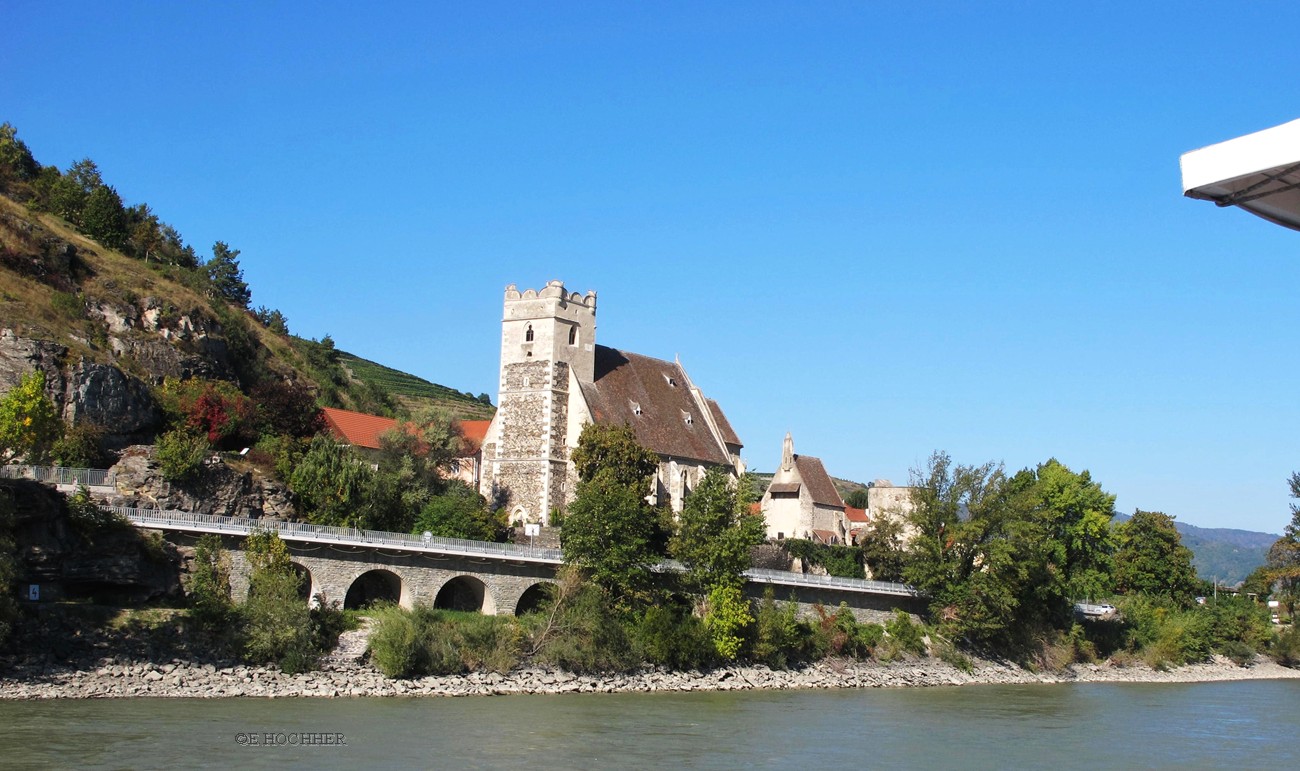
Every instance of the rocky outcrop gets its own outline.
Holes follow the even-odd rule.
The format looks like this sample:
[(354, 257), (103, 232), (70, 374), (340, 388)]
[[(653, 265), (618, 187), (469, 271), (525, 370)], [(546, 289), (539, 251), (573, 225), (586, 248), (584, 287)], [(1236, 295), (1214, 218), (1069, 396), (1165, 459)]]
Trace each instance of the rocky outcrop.
[(25, 480), (0, 480), (0, 505), (11, 506), (14, 519), (13, 537), (17, 546), (19, 585), (38, 584), (42, 597), (49, 599), (94, 597), (133, 602), (141, 602), (180, 594), (180, 554), (159, 538), (151, 538), (132, 526), (103, 517), (93, 520), (72, 518), (64, 495), (41, 484)]
[(178, 510), (209, 515), (288, 520), (293, 518), (294, 511), (287, 486), (253, 471), (238, 472), (216, 456), (206, 465), (196, 480), (182, 484), (169, 482), (163, 478), (157, 464), (155, 447), (141, 445), (125, 448), (117, 464), (113, 466), (118, 494), (109, 501), (115, 506)]
[(162, 414), (146, 384), (111, 365), (94, 363), (83, 358), (69, 371), (61, 401), (65, 420), (70, 423), (92, 423), (104, 427), (114, 435), (127, 437), (153, 433), (161, 424)]

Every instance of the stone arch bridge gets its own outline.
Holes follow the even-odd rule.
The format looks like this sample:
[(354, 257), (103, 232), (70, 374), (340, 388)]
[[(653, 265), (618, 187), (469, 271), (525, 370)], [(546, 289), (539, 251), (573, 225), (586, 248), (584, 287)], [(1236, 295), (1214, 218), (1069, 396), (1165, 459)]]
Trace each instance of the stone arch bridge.
[[(427, 538), (403, 534), (145, 509), (113, 508), (140, 528), (161, 530), (176, 544), (191, 545), (204, 533), (219, 534), (231, 558), (232, 593), (237, 600), (247, 596), (250, 569), (241, 549), (244, 537), (257, 530), (275, 530), (287, 546), (294, 568), (305, 574), (304, 601), (339, 601), (345, 608), (362, 607), (376, 601), (391, 601), (408, 608), (418, 605), (495, 614), (520, 614), (536, 607), (546, 598), (548, 584), (553, 584), (563, 556), (559, 550), (455, 539)], [(816, 604), (832, 609), (844, 602), (860, 620), (882, 621), (898, 608), (914, 614), (923, 612), (924, 603), (914, 588), (901, 584), (757, 569), (747, 571), (747, 596), (760, 599), (768, 585), (774, 587), (778, 599), (796, 601), (804, 614), (812, 613)], [(662, 563), (659, 571), (681, 569), (672, 563)]]

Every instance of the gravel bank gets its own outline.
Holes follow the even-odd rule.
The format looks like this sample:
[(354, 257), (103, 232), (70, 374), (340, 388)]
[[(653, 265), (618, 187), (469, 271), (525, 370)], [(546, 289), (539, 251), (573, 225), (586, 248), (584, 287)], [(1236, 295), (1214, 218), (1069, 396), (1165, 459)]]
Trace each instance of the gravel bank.
[(94, 668), (73, 669), (37, 664), (14, 666), (0, 673), (0, 699), (161, 697), (165, 698), (290, 697), (447, 696), (524, 694), (716, 691), (762, 689), (921, 687), (961, 685), (1081, 682), (1194, 682), (1251, 679), (1300, 678), (1300, 672), (1262, 659), (1250, 667), (1240, 667), (1225, 658), (1163, 672), (1140, 666), (1119, 668), (1106, 665), (1078, 665), (1060, 673), (1034, 673), (1004, 662), (977, 661), (969, 674), (933, 658), (884, 663), (827, 660), (801, 669), (774, 671), (764, 666), (735, 666), (703, 672), (672, 672), (649, 670), (623, 675), (580, 675), (535, 668), (517, 670), (507, 674), (487, 673), (390, 681), (368, 664), (329, 662), (321, 671), (289, 676), (273, 668), (203, 664), (175, 661), (165, 663), (130, 661), (117, 656)]

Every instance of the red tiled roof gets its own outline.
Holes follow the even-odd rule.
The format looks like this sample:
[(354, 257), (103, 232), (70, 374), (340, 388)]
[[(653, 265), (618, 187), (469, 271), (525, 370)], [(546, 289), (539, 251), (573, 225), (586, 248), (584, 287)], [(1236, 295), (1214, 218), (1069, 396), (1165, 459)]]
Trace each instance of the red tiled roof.
[(354, 446), (376, 449), (380, 447), (379, 436), (385, 432), (398, 427), (398, 421), (394, 419), (328, 407), (322, 408), (327, 426), (337, 437)]
[(489, 420), (465, 420), (459, 422), (463, 437), (471, 446), (471, 453), (476, 451), (483, 446), (491, 421)]
[[(593, 383), (581, 385), (582, 391), (596, 423), (606, 425), (630, 424), (639, 443), (658, 454), (722, 465), (731, 463), (726, 448), (718, 442), (693, 395), (686, 376), (679, 364), (597, 345), (595, 353), (595, 374)], [(710, 408), (716, 419), (726, 423), (720, 409)]]
[(803, 484), (807, 488), (813, 503), (843, 509), (844, 504), (819, 458), (795, 454), (795, 463)]
[(850, 507), (846, 505), (844, 509), (846, 517), (850, 522), (869, 523), (869, 518), (865, 509)]

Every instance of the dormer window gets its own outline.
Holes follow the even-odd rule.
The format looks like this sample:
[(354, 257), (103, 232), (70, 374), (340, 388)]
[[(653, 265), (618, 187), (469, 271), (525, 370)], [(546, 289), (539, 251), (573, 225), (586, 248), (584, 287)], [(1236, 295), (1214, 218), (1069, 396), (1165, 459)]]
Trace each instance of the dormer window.
[(689, 426), (693, 424), (693, 417), (690, 412), (683, 411), (682, 413), (685, 424)]
[(638, 416), (642, 415), (642, 410), (641, 405), (637, 402), (631, 400), (630, 405), (633, 414)]
[(667, 383), (670, 387), (676, 387), (676, 381), (672, 376), (665, 374), (664, 376)]
[(526, 329), (525, 338), (525, 342), (534, 342), (534, 332), (530, 323)]
[(569, 335), (568, 344), (572, 346), (577, 344), (577, 326), (572, 326), (569, 331)]

